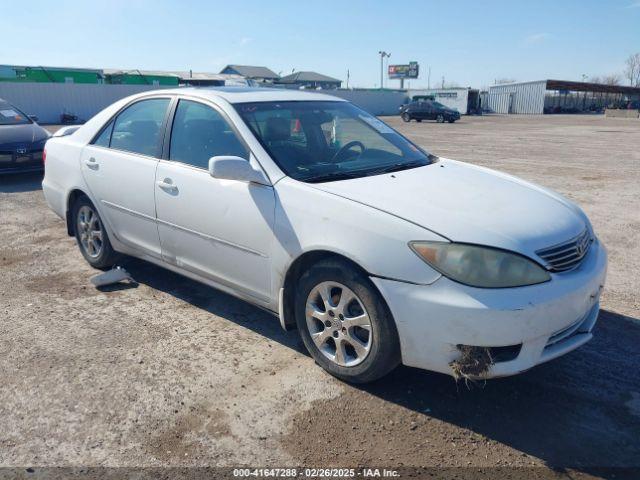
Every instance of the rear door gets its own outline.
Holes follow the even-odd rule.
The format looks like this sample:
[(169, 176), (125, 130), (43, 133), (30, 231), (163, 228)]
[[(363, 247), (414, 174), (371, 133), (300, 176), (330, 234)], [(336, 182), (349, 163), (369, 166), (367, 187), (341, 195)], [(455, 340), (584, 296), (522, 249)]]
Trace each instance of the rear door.
[(428, 119), (429, 117), (430, 112), (429, 107), (429, 102), (423, 101), (422, 100), (419, 104), (419, 118), (422, 119)]
[(156, 205), (163, 260), (212, 280), (263, 302), (268, 302), (270, 294), (270, 252), (273, 239), (275, 200), (273, 187), (237, 181), (213, 178), (207, 169), (210, 157), (222, 155), (238, 156), (254, 162), (248, 148), (222, 112), (210, 105), (193, 100), (180, 99), (175, 109), (171, 127), (167, 131), (164, 155), (158, 166), (156, 178)]
[(435, 119), (436, 114), (435, 113), (435, 106), (429, 101), (425, 101), (427, 102), (422, 102), (424, 103), (423, 110), (423, 118), (426, 119), (431, 119), (429, 120)]
[(146, 253), (159, 257), (161, 253), (155, 210), (155, 174), (161, 152), (161, 143), (167, 119), (168, 108), (171, 101), (171, 97), (159, 97), (139, 100), (127, 106), (113, 119), (108, 123), (90, 145), (83, 150), (81, 161), (83, 174), (99, 210), (112, 229), (117, 239), (128, 245), (142, 250)]

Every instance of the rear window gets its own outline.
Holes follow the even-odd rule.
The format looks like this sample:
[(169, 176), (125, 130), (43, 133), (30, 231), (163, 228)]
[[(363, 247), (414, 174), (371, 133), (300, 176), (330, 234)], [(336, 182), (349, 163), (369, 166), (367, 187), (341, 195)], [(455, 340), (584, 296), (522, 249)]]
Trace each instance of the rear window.
[(127, 108), (119, 114), (115, 121), (111, 137), (110, 148), (122, 150), (149, 156), (159, 156), (159, 145), (160, 133), (170, 99), (164, 98), (156, 98), (137, 102)]

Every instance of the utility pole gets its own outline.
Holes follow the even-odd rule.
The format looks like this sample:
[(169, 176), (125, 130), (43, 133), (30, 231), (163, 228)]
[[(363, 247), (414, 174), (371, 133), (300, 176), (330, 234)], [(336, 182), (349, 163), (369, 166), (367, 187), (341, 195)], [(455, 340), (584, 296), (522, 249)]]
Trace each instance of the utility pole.
[(444, 89), (445, 79), (445, 78), (446, 77), (442, 76), (442, 89)]
[(347, 71), (347, 76), (346, 87), (348, 90), (349, 86), (350, 72), (348, 68)]
[(380, 56), (380, 87), (382, 90), (383, 86), (383, 77), (384, 67), (383, 62), (385, 57), (388, 58), (392, 55), (391, 54), (384, 51), (379, 51), (378, 53)]

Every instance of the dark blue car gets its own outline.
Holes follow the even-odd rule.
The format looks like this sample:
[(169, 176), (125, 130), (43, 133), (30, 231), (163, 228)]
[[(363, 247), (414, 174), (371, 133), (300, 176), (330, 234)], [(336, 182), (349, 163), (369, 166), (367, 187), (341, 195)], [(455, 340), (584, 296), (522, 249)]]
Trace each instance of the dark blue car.
[(43, 170), (43, 154), (44, 146), (50, 134), (35, 122), (35, 118), (30, 117), (6, 101), (0, 99), (0, 174), (39, 171)]
[(423, 120), (435, 120), (439, 123), (443, 123), (446, 121), (452, 123), (460, 119), (460, 113), (456, 110), (450, 108), (436, 101), (430, 100), (419, 100), (400, 107), (400, 111), (401, 117), (405, 122), (409, 122), (413, 119), (419, 122)]

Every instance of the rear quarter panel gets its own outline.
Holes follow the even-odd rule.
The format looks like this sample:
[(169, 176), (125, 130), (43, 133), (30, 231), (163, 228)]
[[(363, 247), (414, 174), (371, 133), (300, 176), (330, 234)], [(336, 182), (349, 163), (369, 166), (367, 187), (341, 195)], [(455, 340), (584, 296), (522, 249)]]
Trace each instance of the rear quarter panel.
[(67, 200), (71, 191), (78, 189), (88, 193), (80, 168), (80, 157), (84, 144), (77, 142), (71, 135), (66, 137), (54, 137), (47, 141), (45, 148), (47, 155), (45, 165), (45, 173), (42, 185), (45, 198), (52, 210), (61, 218), (65, 218), (68, 205)]

